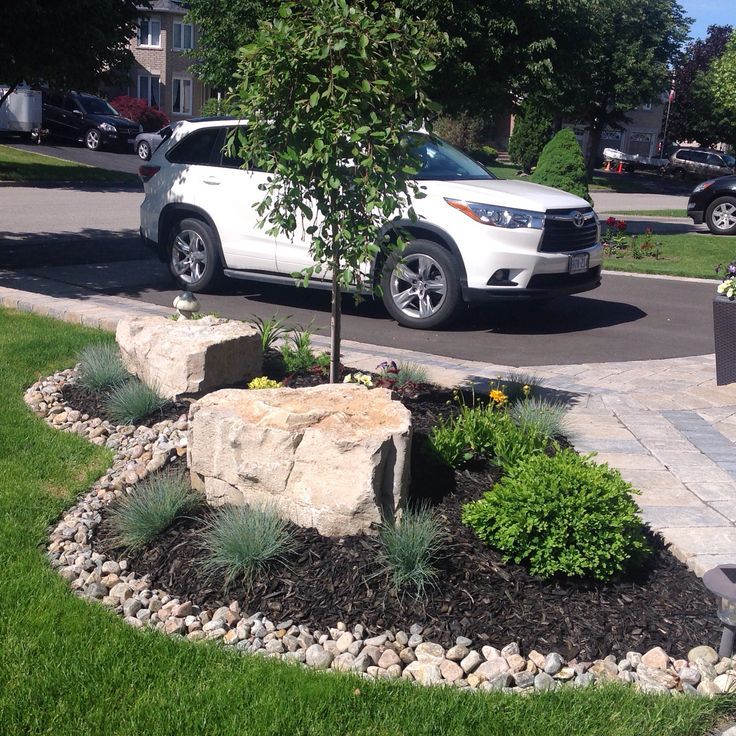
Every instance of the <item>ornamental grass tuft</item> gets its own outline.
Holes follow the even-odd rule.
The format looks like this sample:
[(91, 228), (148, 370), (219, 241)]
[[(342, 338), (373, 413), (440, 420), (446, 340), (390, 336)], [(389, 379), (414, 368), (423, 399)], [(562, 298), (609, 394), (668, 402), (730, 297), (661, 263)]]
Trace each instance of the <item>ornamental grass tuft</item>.
[(104, 404), (107, 413), (113, 421), (119, 424), (134, 424), (141, 419), (150, 415), (166, 406), (168, 400), (160, 395), (156, 389), (135, 378), (131, 378), (124, 383), (114, 388), (107, 397)]
[(99, 393), (119, 386), (129, 379), (130, 375), (123, 364), (119, 350), (116, 344), (111, 342), (102, 342), (89, 345), (80, 351), (78, 357), (79, 367), (78, 371), (79, 375), (78, 381), (81, 386), (91, 393)]
[(249, 587), (257, 576), (277, 564), (283, 564), (295, 547), (295, 539), (287, 521), (271, 508), (228, 506), (218, 511), (207, 525), (203, 533), (202, 547), (206, 555), (205, 568), (211, 575), (220, 574), (224, 575), (227, 587), (240, 578)]
[(513, 403), (509, 410), (510, 415), (516, 425), (524, 432), (532, 432), (550, 439), (563, 436), (565, 432), (565, 419), (566, 407), (560, 402), (550, 402), (538, 397), (533, 397)]
[(202, 501), (202, 496), (191, 488), (183, 472), (164, 472), (149, 477), (136, 486), (131, 493), (123, 497), (111, 509), (108, 517), (116, 546), (123, 548), (133, 550), (143, 547), (168, 528), (179, 518), (195, 509)]
[(411, 591), (417, 598), (425, 596), (426, 588), (436, 583), (438, 575), (435, 563), (442, 544), (443, 534), (441, 525), (436, 514), (430, 509), (425, 507), (417, 510), (406, 510), (400, 520), (392, 524), (384, 524), (381, 528), (379, 535), (381, 546), (380, 563), (391, 579), (392, 586), (396, 592)]

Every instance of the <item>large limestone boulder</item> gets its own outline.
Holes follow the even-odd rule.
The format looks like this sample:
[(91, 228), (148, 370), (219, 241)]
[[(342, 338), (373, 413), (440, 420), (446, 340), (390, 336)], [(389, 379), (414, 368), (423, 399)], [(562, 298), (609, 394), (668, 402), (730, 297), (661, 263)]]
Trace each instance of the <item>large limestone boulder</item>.
[(263, 356), (260, 337), (254, 327), (241, 322), (224, 320), (208, 316), (197, 320), (173, 320), (158, 316), (123, 318), (117, 325), (116, 338), (126, 368), (143, 381), (157, 388), (162, 395), (172, 399), (184, 394), (199, 393), (250, 380), (261, 373)]
[(188, 459), (194, 486), (204, 491), (209, 504), (257, 505), (274, 507), (298, 525), (316, 528), (322, 535), (333, 536), (374, 532), (377, 524), (396, 515), (408, 487), (411, 434), (411, 414), (400, 402), (392, 400), (389, 391), (352, 384), (335, 384), (301, 389), (223, 390), (207, 395), (190, 408)]

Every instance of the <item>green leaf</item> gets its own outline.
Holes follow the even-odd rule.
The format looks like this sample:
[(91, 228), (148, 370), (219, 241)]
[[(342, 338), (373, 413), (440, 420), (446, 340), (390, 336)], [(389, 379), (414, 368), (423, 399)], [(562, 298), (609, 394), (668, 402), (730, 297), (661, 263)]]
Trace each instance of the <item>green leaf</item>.
[(311, 107), (315, 107), (318, 103), (320, 97), (319, 92), (316, 91), (311, 94), (309, 99), (309, 103)]
[(339, 39), (333, 46), (333, 50), (335, 51), (339, 51), (345, 48), (347, 42), (343, 39)]
[(285, 19), (291, 16), (292, 14), (291, 8), (287, 4), (282, 4), (279, 8), (278, 12), (280, 17)]
[(367, 93), (371, 91), (371, 87), (370, 83), (366, 80), (362, 80), (361, 85), (362, 92), (363, 91)]

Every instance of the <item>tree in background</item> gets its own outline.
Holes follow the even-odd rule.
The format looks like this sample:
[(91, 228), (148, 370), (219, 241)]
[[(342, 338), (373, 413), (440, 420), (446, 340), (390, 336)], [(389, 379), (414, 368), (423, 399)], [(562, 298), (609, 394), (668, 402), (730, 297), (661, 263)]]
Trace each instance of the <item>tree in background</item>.
[[(579, 30), (570, 18), (576, 18), (581, 0), (421, 0), (396, 0), (408, 16), (433, 21), (446, 36), (438, 61), (438, 66), (430, 80), (430, 95), (441, 104), (448, 115), (464, 113), (482, 116), (487, 124), (495, 112), (505, 111), (520, 94), (528, 94), (529, 87), (550, 76), (559, 47), (576, 40), (571, 29)], [(188, 20), (199, 25), (198, 47), (192, 52), (196, 74), (215, 89), (225, 90), (234, 84), (237, 51), (252, 40), (259, 21), (275, 19), (279, 0), (189, 0)]]
[(552, 137), (553, 125), (552, 118), (545, 109), (531, 99), (523, 103), (519, 113), (515, 118), (513, 131), (509, 143), (509, 158), (515, 163), (521, 166), (524, 172), (529, 174), (536, 165), (542, 150)]
[(259, 21), (273, 19), (276, 15), (280, 0), (188, 0), (187, 22), (197, 24), (199, 31), (196, 49), (192, 50), (193, 70), (202, 81), (216, 90), (227, 91), (235, 82), (234, 77), (237, 67), (237, 53), (239, 49), (251, 43), (256, 34)]
[(589, 144), (586, 153), (586, 168), (590, 176), (595, 164), (603, 130), (608, 126), (614, 127), (626, 120), (626, 113), (642, 104), (656, 101), (669, 87), (669, 68), (679, 58), (680, 48), (687, 35), (688, 20), (677, 0), (580, 0), (578, 12), (566, 18), (566, 38), (572, 34), (573, 42), (558, 43), (554, 72), (539, 84), (535, 99), (545, 102), (549, 110), (567, 114), (585, 124), (589, 132)]
[[(716, 102), (721, 106), (732, 125), (736, 124), (736, 32), (733, 32), (728, 40), (723, 54), (712, 63), (708, 87)], [(729, 142), (733, 145), (734, 141), (733, 128), (732, 128)]]
[(96, 89), (100, 80), (109, 70), (129, 68), (133, 60), (128, 44), (136, 29), (141, 7), (149, 7), (146, 0), (79, 0), (67, 3), (56, 0), (17, 0), (5, 4), (0, 32), (0, 81), (9, 85), (7, 93), (0, 97), (0, 104), (22, 81), (34, 85), (45, 83), (60, 89), (77, 88)]
[(378, 242), (376, 235), (387, 220), (410, 209), (411, 198), (419, 193), (412, 179), (418, 173), (409, 151), (406, 133), (436, 112), (422, 91), (436, 62), (434, 24), (415, 21), (390, 3), (337, 0), (302, 0), (281, 5), (277, 19), (262, 24), (253, 44), (241, 51), (239, 82), (231, 98), (236, 113), (249, 120), (230, 145), (255, 168), (271, 172), (261, 203), (256, 203), (262, 226), (298, 238), (301, 231), (310, 236), (309, 251), (315, 265), (295, 276), (305, 284), (316, 274), (331, 279), (332, 300), (330, 381), (335, 382), (339, 375), (341, 288), (353, 284), (371, 289), (361, 268), (402, 243)]
[(668, 137), (675, 141), (696, 140), (704, 145), (711, 145), (719, 141), (724, 141), (736, 144), (736, 116), (721, 103), (712, 89), (714, 82), (710, 73), (712, 64), (723, 55), (733, 30), (731, 26), (712, 25), (708, 29), (706, 38), (694, 41), (686, 47), (682, 61), (676, 66), (674, 78), (675, 99), (671, 106)]
[(563, 190), (583, 198), (592, 203), (588, 190), (584, 159), (581, 150), (574, 133), (568, 128), (562, 128), (545, 146), (540, 156), (536, 169), (531, 178), (533, 182)]

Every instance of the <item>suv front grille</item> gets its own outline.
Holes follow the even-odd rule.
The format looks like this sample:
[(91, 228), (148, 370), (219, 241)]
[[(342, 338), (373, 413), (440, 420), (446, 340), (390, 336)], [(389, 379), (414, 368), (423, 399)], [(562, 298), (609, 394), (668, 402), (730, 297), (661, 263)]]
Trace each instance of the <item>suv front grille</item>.
[[(558, 252), (567, 252), (581, 250), (595, 245), (597, 241), (597, 223), (592, 208), (581, 210), (548, 210), (546, 213), (543, 237), (538, 251), (549, 253)], [(581, 213), (585, 219), (581, 227), (576, 226), (573, 217), (573, 213)]]

